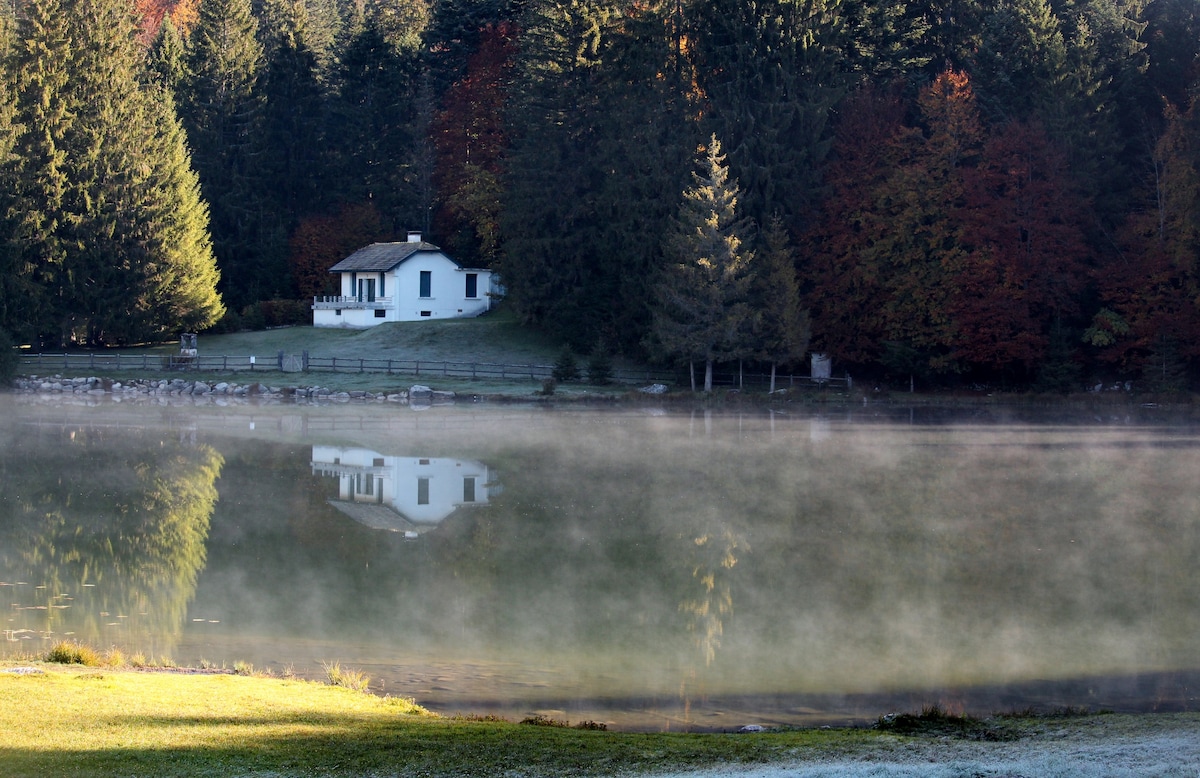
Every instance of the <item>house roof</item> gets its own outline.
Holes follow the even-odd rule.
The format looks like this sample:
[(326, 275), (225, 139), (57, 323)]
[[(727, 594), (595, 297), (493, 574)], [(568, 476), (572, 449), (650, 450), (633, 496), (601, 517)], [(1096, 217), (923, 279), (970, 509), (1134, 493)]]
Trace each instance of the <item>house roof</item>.
[[(347, 272), (368, 271), (383, 272), (391, 270), (419, 252), (440, 252), (439, 246), (424, 242), (391, 242), (389, 243), (375, 243), (360, 249), (331, 267), (329, 272)], [(447, 257), (451, 262), (455, 261)]]

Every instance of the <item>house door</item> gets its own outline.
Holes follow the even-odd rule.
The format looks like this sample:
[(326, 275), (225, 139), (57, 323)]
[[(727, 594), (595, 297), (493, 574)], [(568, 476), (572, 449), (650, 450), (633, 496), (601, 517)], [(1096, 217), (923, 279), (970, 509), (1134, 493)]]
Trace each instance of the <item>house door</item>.
[(359, 279), (358, 283), (359, 285), (358, 293), (359, 301), (374, 302), (376, 298), (375, 289), (375, 279)]

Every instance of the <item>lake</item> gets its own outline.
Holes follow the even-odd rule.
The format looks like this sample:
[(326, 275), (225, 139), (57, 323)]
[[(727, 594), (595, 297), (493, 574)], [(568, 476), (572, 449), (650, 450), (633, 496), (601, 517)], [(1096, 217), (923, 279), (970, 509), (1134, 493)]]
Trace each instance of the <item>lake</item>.
[(461, 404), (418, 411), (394, 404), (226, 405), (5, 395), (0, 430), (0, 599), (5, 605), (3, 655), (29, 655), (65, 638), (178, 664), (229, 667), (240, 661), (277, 674), (323, 677), (324, 662), (363, 670), (378, 692), (411, 698), (438, 712), (605, 722), (612, 728), (673, 731), (873, 721), (882, 714), (931, 706), (974, 713), (1032, 709), (1193, 710), (1200, 670), (1200, 426), (1150, 410), (1047, 414), (990, 408), (956, 412), (872, 407), (694, 412), (635, 407), (590, 410)]

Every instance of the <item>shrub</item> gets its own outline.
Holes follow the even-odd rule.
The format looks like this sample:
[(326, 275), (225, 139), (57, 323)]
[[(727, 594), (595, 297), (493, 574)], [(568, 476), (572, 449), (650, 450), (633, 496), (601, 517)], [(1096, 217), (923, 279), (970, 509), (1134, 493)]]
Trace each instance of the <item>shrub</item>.
[(6, 330), (0, 330), (0, 381), (8, 382), (15, 376), (19, 363), (19, 355), (12, 338)]
[(580, 372), (574, 355), (569, 346), (564, 346), (552, 370), (552, 375), (555, 380), (561, 383), (571, 381), (578, 380), (580, 376)]
[(600, 341), (596, 345), (589, 356), (587, 367), (588, 383), (601, 386), (609, 384), (612, 380), (613, 370), (612, 360), (604, 343)]
[(366, 674), (361, 672), (342, 668), (338, 662), (323, 663), (328, 683), (334, 686), (338, 686), (362, 692), (369, 692), (370, 678)]
[(60, 641), (51, 648), (46, 657), (47, 662), (63, 664), (78, 664), (93, 667), (97, 667), (103, 664), (101, 655), (91, 647), (71, 641)]
[(542, 714), (536, 714), (519, 722), (523, 725), (557, 728), (565, 728), (569, 726), (567, 722), (551, 718)]

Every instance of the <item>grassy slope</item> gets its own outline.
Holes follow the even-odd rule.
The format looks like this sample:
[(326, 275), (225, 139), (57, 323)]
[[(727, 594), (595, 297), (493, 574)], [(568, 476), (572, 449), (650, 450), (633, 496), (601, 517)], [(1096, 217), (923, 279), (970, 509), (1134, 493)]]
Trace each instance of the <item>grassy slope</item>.
[[(414, 322), (387, 323), (365, 330), (294, 327), (255, 332), (201, 336), (199, 346), (203, 354), (270, 355), (282, 350), (288, 353), (298, 353), (306, 349), (314, 357), (364, 358), (549, 365), (553, 364), (562, 345), (548, 336), (519, 324), (511, 314), (499, 311), (473, 319), (449, 319)], [(170, 352), (174, 346), (161, 349)]]

